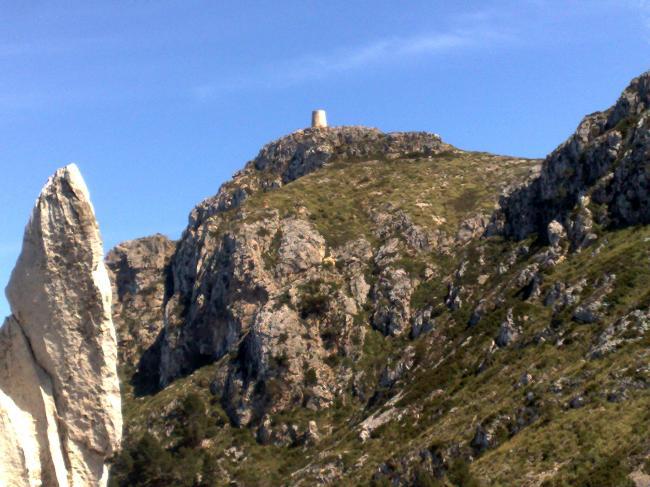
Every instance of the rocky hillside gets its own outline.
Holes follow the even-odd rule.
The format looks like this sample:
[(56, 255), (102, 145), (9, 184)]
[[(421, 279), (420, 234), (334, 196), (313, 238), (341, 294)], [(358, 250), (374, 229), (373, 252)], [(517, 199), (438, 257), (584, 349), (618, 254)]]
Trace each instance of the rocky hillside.
[(195, 207), (180, 242), (172, 243), (159, 236), (120, 245), (107, 260), (114, 277), (115, 317), (122, 350), (127, 448), (114, 460), (113, 481), (115, 485), (628, 485), (642, 485), (650, 476), (650, 382), (649, 339), (650, 230), (646, 225), (646, 164), (649, 159), (650, 73), (635, 79), (612, 109), (586, 117), (575, 134), (542, 162), (459, 150), (426, 133), (385, 134), (375, 129), (348, 127), (301, 130), (268, 145), (213, 197)]

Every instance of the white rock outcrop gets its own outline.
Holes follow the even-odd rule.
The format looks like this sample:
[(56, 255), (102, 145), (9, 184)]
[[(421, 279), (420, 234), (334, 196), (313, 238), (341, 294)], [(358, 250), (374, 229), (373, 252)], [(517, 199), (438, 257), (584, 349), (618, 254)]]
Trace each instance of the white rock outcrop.
[(117, 345), (111, 314), (111, 287), (103, 259), (103, 247), (88, 191), (76, 165), (70, 165), (59, 170), (48, 180), (37, 201), (25, 231), (22, 251), (6, 291), (12, 313), (0, 330), (0, 486), (105, 486), (108, 479), (107, 460), (119, 446), (122, 432), (121, 400), (117, 370)]

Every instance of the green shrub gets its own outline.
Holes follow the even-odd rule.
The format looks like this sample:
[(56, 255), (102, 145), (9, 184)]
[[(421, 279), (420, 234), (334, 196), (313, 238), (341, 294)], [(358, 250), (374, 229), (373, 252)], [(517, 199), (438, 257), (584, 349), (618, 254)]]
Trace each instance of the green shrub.
[(269, 230), (265, 227), (259, 227), (256, 232), (258, 236), (262, 237), (269, 236), (270, 234)]
[(275, 355), (270, 357), (269, 362), (270, 367), (278, 372), (282, 373), (282, 372), (286, 371), (289, 365), (289, 360), (286, 351), (282, 351), (279, 355)]
[(420, 465), (415, 468), (413, 483), (413, 487), (444, 487), (442, 481), (438, 479), (430, 472)]
[(306, 386), (313, 386), (317, 384), (317, 375), (315, 370), (314, 369), (310, 367), (310, 368), (306, 369), (304, 373), (304, 382)]
[(212, 418), (206, 414), (206, 408), (204, 402), (198, 394), (194, 393), (190, 393), (184, 399), (179, 410), (179, 418), (180, 426), (177, 431), (181, 438), (180, 445), (192, 448), (199, 446), (202, 440), (216, 435), (216, 427)]
[(163, 487), (170, 485), (191, 486), (194, 479), (179, 478), (176, 463), (170, 452), (166, 451), (157, 439), (148, 432), (143, 437), (133, 445), (125, 449), (114, 459), (110, 487), (127, 486), (136, 487), (140, 486)]
[(341, 362), (341, 358), (337, 353), (333, 353), (333, 354), (327, 356), (324, 360), (324, 361), (329, 367), (334, 368), (338, 366)]
[(620, 120), (614, 128), (622, 133), (623, 138), (626, 138), (628, 134), (635, 126), (638, 123), (639, 117), (638, 115), (636, 116), (629, 116)]
[(372, 479), (370, 485), (373, 487), (392, 487), (392, 483), (387, 477), (383, 476), (379, 477), (377, 477)]
[(324, 315), (329, 309), (329, 302), (330, 298), (329, 293), (322, 291), (322, 281), (316, 280), (307, 283), (301, 287), (302, 295), (300, 301), (300, 314), (303, 319), (313, 316), (319, 317)]
[(447, 474), (447, 476), (454, 486), (461, 487), (480, 487), (481, 483), (470, 473), (469, 464), (467, 461), (461, 459), (454, 462), (451, 466)]
[(646, 459), (642, 466), (642, 471), (645, 473), (650, 475), (650, 458), (649, 458), (647, 459)]
[(292, 308), (291, 296), (290, 295), (288, 291), (284, 292), (278, 296), (274, 304), (274, 309), (278, 310), (280, 309), (285, 305), (286, 305), (291, 308)]
[(549, 485), (569, 485), (579, 487), (600, 487), (604, 486), (621, 487), (634, 487), (634, 482), (630, 480), (628, 476), (629, 470), (626, 466), (626, 458), (617, 455), (613, 455), (605, 458), (585, 459), (575, 461), (572, 467), (572, 471), (564, 478), (559, 478), (559, 482)]

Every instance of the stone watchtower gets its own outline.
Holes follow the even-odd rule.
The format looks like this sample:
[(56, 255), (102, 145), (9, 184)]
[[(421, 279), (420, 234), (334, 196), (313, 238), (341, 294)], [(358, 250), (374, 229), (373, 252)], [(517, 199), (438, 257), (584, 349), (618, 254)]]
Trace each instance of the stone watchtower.
[(325, 110), (320, 109), (312, 111), (312, 117), (311, 128), (326, 128), (328, 127)]

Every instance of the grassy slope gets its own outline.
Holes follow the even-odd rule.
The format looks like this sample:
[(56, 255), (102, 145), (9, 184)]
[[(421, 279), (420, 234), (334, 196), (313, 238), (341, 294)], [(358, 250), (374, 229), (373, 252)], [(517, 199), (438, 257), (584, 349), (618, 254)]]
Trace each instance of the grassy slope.
[[(414, 346), (417, 365), (405, 382), (386, 392), (386, 397), (403, 394), (396, 404), (403, 416), (379, 428), (366, 443), (361, 443), (355, 426), (373, 411), (351, 396), (341, 397), (336, 406), (320, 413), (300, 409), (276, 419), (303, 425), (312, 419), (317, 421), (324, 440), (315, 448), (283, 448), (256, 444), (251, 433), (223, 425), (208, 448), (234, 478), (244, 485), (279, 485), (304, 466), (333, 464), (344, 472), (345, 483), (352, 485), (368, 483), (378, 464), (433, 445), (468, 447), (477, 423), (501, 415), (513, 416), (524, 404), (526, 393), (533, 392), (541, 417), (512, 437), (504, 432), (497, 447), (482, 454), (471, 466), (472, 473), (490, 485), (533, 485), (546, 478), (572, 485), (601, 460), (649, 450), (650, 394), (647, 388), (631, 390), (626, 402), (608, 403), (603, 391), (623, 377), (633, 376), (648, 385), (648, 338), (598, 360), (584, 359), (596, 333), (624, 312), (647, 304), (650, 297), (650, 227), (610, 232), (592, 248), (604, 243), (601, 252), (593, 257), (589, 249), (571, 257), (544, 277), (543, 295), (554, 281), (574, 281), (578, 276), (587, 277), (590, 283), (609, 271), (618, 274), (606, 319), (600, 324), (580, 325), (566, 318), (562, 328), (570, 339), (561, 348), (550, 342), (535, 344), (528, 339), (549, 325), (552, 311), (538, 302), (525, 302), (509, 291), (505, 305), (485, 316), (477, 327), (469, 330), (465, 323), (476, 299), (500, 284), (509, 282), (527, 262), (520, 261), (504, 275), (497, 276), (496, 265), (515, 244), (494, 240), (469, 245), (452, 258), (434, 253), (405, 259), (406, 268), (416, 274), (429, 262), (438, 265), (442, 276), (450, 275), (463, 257), (473, 264), (463, 280), (473, 296), (460, 310), (439, 316), (436, 332), (412, 341), (405, 338), (386, 338), (374, 331), (367, 332), (363, 359), (352, 367), (373, 376), (390, 360), (400, 358), (406, 346)], [(534, 161), (496, 157), (488, 154), (458, 152), (427, 159), (336, 163), (272, 192), (253, 196), (244, 206), (248, 220), (263, 218), (267, 209), (279, 209), (282, 216), (305, 212), (332, 247), (363, 234), (374, 243), (370, 210), (388, 202), (408, 213), (417, 224), (454, 233), (461, 218), (481, 210), (491, 211), (500, 183), (525, 175)], [(219, 423), (224, 416), (216, 398), (210, 397), (208, 383), (220, 364), (214, 364), (176, 382), (155, 396), (133, 399), (127, 392), (125, 402), (126, 424), (133, 426), (131, 437), (137, 437), (146, 423), (153, 431), (162, 431), (164, 420), (158, 419), (173, 410), (175, 402), (191, 391), (201, 394)], [(509, 306), (518, 318), (528, 317), (524, 327), (524, 347), (497, 350), (487, 368), (478, 374), (478, 367)], [(448, 289), (438, 280), (419, 289), (413, 299), (414, 306), (441, 303)], [(588, 404), (582, 409), (568, 409), (567, 402), (578, 393), (584, 394)], [(572, 386), (559, 393), (551, 392), (551, 384), (562, 378), (574, 378)], [(533, 375), (533, 383), (520, 389), (513, 386), (525, 370)], [(245, 457), (237, 461), (225, 453), (232, 446), (245, 450)], [(487, 261), (482, 269), (473, 262), (480, 244)], [(482, 287), (475, 282), (479, 272), (492, 276)], [(308, 469), (295, 475), (310, 484)]]
[(319, 231), (323, 234), (330, 246), (336, 246), (362, 235), (372, 239), (372, 223), (368, 215), (370, 208), (379, 208), (384, 204), (389, 203), (407, 212), (418, 225), (454, 232), (461, 218), (471, 212), (492, 211), (498, 186), (526, 174), (535, 161), (495, 156), (491, 154), (455, 151), (424, 159), (404, 159), (330, 163), (327, 167), (269, 193), (259, 193), (251, 198), (245, 206), (251, 219), (263, 217), (264, 208), (279, 209), (283, 217), (305, 208)]

